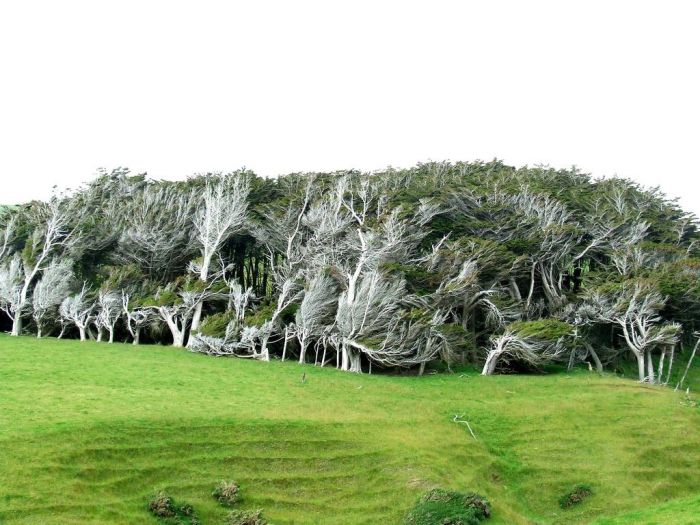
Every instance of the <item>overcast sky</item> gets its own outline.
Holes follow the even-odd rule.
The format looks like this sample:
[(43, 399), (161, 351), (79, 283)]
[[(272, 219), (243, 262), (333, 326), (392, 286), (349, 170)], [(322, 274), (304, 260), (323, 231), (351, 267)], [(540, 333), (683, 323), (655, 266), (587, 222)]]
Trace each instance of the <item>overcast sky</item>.
[(196, 172), (233, 170), (245, 166), (264, 176), (297, 171), (408, 166), (424, 160), (466, 160), (499, 158), (513, 165), (549, 164), (556, 167), (576, 166), (597, 176), (619, 175), (660, 187), (671, 197), (681, 197), (683, 206), (700, 214), (700, 38), (698, 1), (657, 1), (380, 1), (181, 2), (169, 1), (0, 1), (0, 204), (47, 196), (52, 185), (72, 187), (91, 178), (97, 167), (126, 166), (157, 178), (181, 178)]

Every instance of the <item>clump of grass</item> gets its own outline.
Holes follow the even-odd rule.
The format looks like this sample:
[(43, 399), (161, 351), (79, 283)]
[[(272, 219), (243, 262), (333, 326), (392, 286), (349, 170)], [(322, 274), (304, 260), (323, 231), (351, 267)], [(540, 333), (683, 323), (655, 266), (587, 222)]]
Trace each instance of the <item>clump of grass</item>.
[(161, 523), (169, 525), (199, 525), (199, 520), (192, 506), (187, 503), (178, 504), (174, 499), (161, 490), (153, 495), (148, 504), (148, 511), (156, 517)]
[(211, 495), (221, 504), (225, 506), (233, 506), (240, 498), (240, 487), (235, 481), (223, 481), (217, 485)]
[(486, 498), (473, 492), (465, 493), (440, 489), (433, 489), (422, 496), (419, 501), (408, 514), (404, 520), (405, 525), (478, 525), (484, 520), (490, 517), (491, 511), (489, 502)]
[(566, 509), (578, 505), (593, 494), (592, 488), (586, 484), (577, 484), (559, 499), (559, 504), (562, 509)]
[(240, 510), (234, 510), (229, 513), (226, 518), (225, 525), (269, 525), (269, 522), (262, 516), (262, 510), (258, 509), (259, 510), (250, 510), (246, 511)]

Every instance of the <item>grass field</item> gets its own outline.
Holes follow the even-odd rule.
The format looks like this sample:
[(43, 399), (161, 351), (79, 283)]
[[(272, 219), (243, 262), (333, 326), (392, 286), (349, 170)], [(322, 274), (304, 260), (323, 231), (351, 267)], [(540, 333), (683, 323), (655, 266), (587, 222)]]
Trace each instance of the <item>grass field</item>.
[[(403, 515), (423, 491), (436, 486), (481, 492), (493, 502), (492, 524), (700, 524), (700, 409), (679, 393), (611, 376), (600, 377), (583, 371), (570, 374), (482, 377), (473, 372), (415, 377), (355, 375), (290, 363), (264, 363), (232, 359), (216, 359), (164, 347), (0, 337), (0, 524), (157, 523), (144, 509), (149, 495), (159, 488), (196, 506), (204, 524), (221, 524), (226, 512), (210, 495), (216, 482), (233, 478), (243, 486), (243, 508), (262, 508), (273, 523), (400, 523)], [(560, 510), (557, 498), (577, 482), (592, 485), (595, 495), (575, 508)], [(452, 422), (454, 414), (464, 414), (477, 436), (473, 439), (465, 426)]]

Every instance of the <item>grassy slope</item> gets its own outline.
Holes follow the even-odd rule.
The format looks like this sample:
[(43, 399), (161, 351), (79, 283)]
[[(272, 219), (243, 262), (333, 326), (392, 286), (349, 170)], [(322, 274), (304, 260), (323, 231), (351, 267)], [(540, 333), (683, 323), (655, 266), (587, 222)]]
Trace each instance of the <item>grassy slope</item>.
[[(623, 513), (650, 506), (662, 523), (693, 523), (667, 519), (681, 512), (700, 511), (698, 464), (700, 457), (700, 410), (687, 405), (679, 393), (612, 377), (601, 378), (586, 372), (570, 375), (481, 377), (474, 374), (435, 375), (423, 378), (360, 376), (290, 363), (269, 363), (216, 359), (162, 347), (139, 347), (0, 336), (0, 524), (156, 523), (143, 511), (147, 496), (159, 487), (195, 505), (206, 523), (220, 523), (225, 513), (208, 494), (220, 479), (234, 479), (242, 483), (246, 507), (263, 507), (274, 523), (397, 523), (419, 493), (433, 486), (478, 490), (494, 501), (494, 524), (585, 523), (607, 516), (624, 515), (598, 523), (638, 523)], [(563, 511), (557, 505), (558, 496), (577, 481), (592, 484), (596, 494), (579, 508)], [(451, 419), (454, 413), (465, 414), (477, 436), (477, 441)], [(306, 384), (300, 382), (302, 370), (308, 375)]]

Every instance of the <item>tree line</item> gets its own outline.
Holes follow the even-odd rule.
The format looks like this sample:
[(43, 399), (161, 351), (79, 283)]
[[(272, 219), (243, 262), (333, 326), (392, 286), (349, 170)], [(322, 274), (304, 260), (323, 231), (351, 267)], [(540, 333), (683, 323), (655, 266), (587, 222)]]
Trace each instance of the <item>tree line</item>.
[(218, 356), (289, 359), (356, 372), (410, 368), (422, 373), (428, 363), (477, 363), (487, 375), (502, 369), (537, 369), (549, 363), (584, 364), (599, 371), (630, 359), (637, 362), (640, 381), (667, 383), (679, 343), (692, 341), (700, 308), (700, 235), (696, 218), (656, 189), (646, 189), (627, 179), (595, 179), (574, 169), (516, 168), (497, 162), (429, 162), (410, 168), (371, 172), (298, 173), (264, 179), (247, 170), (193, 176), (184, 181), (155, 181), (125, 169), (103, 172), (84, 186), (55, 195), (49, 200), (0, 209), (0, 309), (13, 336), (28, 332), (101, 341), (157, 342)]

